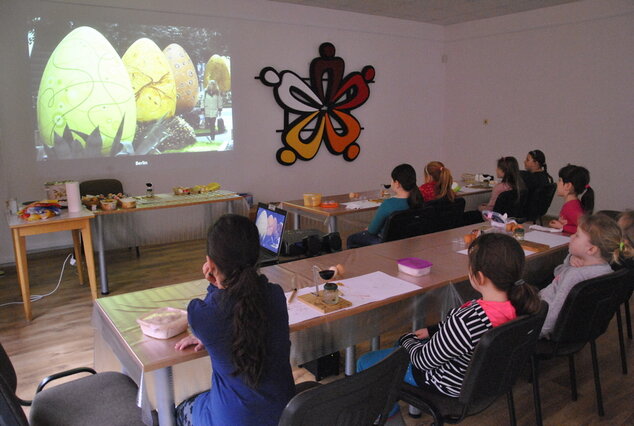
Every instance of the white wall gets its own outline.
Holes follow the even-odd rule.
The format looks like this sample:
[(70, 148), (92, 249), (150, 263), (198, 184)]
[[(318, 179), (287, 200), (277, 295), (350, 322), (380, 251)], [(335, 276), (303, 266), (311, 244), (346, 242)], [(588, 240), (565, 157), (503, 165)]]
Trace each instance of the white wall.
[[(227, 189), (254, 193), (259, 200), (268, 201), (300, 198), (303, 192), (337, 193), (374, 188), (387, 179), (393, 166), (407, 160), (420, 170), (428, 159), (442, 157), (444, 66), (441, 62), (443, 29), (437, 26), (259, 0), (224, 0), (211, 2), (200, 0), (167, 1), (82, 0), (87, 6), (34, 1), (2, 2), (0, 9), (0, 57), (12, 59), (0, 61), (0, 140), (1, 170), (0, 201), (14, 196), (22, 200), (44, 198), (43, 182), (60, 179), (84, 179), (113, 176), (120, 178), (128, 192), (141, 194), (147, 181), (153, 182), (156, 191), (168, 192), (172, 186), (199, 184), (217, 180)], [(30, 126), (29, 73), (25, 39), (27, 15), (51, 13), (57, 16), (91, 17), (104, 22), (127, 22), (203, 26), (219, 19), (231, 27), (232, 80), (235, 126), (235, 151), (195, 155), (157, 156), (150, 168), (131, 168), (129, 160), (105, 160), (97, 166), (77, 161), (43, 165), (36, 163)], [(318, 55), (318, 46), (325, 41), (333, 42), (348, 71), (357, 70), (368, 64), (376, 68), (376, 77), (368, 102), (354, 112), (365, 129), (360, 136), (361, 155), (351, 164), (322, 148), (314, 160), (285, 167), (276, 163), (275, 154), (281, 144), (279, 130), (284, 116), (273, 98), (272, 90), (253, 78), (266, 66), (292, 70), (307, 77), (309, 62)], [(69, 243), (69, 236), (61, 235), (29, 237), (29, 248), (46, 247)], [(5, 224), (0, 229), (0, 264), (12, 261), (11, 241)], [(138, 10), (124, 9), (133, 3)], [(412, 152), (426, 153), (412, 158)]]
[[(450, 26), (446, 28), (447, 78), (445, 135), (444, 142), (451, 167), (461, 171), (495, 170), (496, 159), (504, 155), (513, 155), (522, 161), (531, 148), (545, 151), (550, 173), (556, 177), (559, 168), (569, 163), (587, 166), (591, 173), (591, 185), (596, 191), (596, 210), (634, 208), (634, 2), (605, 0), (580, 2), (513, 15)], [(559, 212), (562, 200), (555, 200), (550, 212)]]

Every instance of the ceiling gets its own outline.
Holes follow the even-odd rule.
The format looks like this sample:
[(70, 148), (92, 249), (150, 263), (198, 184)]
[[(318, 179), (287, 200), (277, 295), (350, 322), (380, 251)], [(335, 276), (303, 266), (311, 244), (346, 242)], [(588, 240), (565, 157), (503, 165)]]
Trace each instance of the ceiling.
[(347, 11), (365, 14), (382, 16), (441, 25), (448, 25), (505, 15), (578, 1), (580, 0), (269, 0), (280, 2)]

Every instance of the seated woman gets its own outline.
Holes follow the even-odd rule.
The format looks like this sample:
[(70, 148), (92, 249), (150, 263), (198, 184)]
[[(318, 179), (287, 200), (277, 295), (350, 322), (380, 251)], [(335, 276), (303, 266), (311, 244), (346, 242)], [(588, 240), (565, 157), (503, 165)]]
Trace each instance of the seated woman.
[(394, 212), (408, 209), (421, 207), (423, 203), (422, 197), (416, 183), (416, 173), (413, 167), (408, 164), (401, 164), (393, 169), (391, 175), (392, 180), (391, 187), (396, 195), (383, 201), (367, 229), (361, 232), (350, 235), (347, 240), (347, 248), (354, 248), (376, 244), (383, 243), (382, 234), (386, 219)]
[(431, 201), (437, 199), (441, 199), (445, 198), (449, 201), (455, 201), (455, 193), (452, 189), (453, 182), (453, 178), (449, 169), (445, 167), (443, 163), (438, 161), (432, 161), (425, 166), (424, 173), (424, 177), (425, 183), (419, 187), (422, 197), (425, 202)]
[(525, 187), (524, 183), (520, 176), (518, 163), (515, 157), (501, 157), (497, 162), (497, 167), (496, 171), (497, 177), (502, 180), (493, 187), (490, 198), (488, 202), (481, 205), (477, 208), (481, 211), (486, 210), (493, 210), (496, 201), (499, 195), (503, 192), (512, 190), (517, 192), (517, 199), (519, 199), (520, 193)]
[(524, 162), (525, 171), (521, 171), (521, 176), (530, 195), (533, 190), (537, 188), (553, 182), (553, 178), (548, 174), (545, 154), (540, 150), (533, 150), (528, 153)]
[(182, 339), (174, 346), (178, 350), (184, 350), (191, 346), (197, 351), (204, 347), (209, 354), (213, 368), (210, 390), (191, 397), (177, 406), (177, 420), (179, 425), (277, 425), (283, 409), (296, 392), (289, 360), (290, 350), (288, 315), (285, 296), (279, 285), (270, 283), (264, 275), (259, 275), (256, 269), (259, 252), (259, 236), (256, 226), (245, 217), (236, 215), (223, 215), (209, 230), (207, 240), (207, 257), (202, 269), (205, 277), (210, 283), (204, 300), (195, 299), (190, 302), (188, 308), (188, 318), (193, 334)]

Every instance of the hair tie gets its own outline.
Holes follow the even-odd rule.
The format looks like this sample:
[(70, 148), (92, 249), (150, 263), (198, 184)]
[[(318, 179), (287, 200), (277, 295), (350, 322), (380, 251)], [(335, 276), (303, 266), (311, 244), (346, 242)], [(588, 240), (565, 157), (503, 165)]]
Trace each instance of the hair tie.
[(590, 185), (588, 184), (586, 184), (585, 187), (585, 189), (590, 189)]
[(518, 279), (520, 280), (515, 281), (513, 285), (516, 286), (520, 286), (526, 283), (525, 282), (523, 279)]
[(619, 244), (619, 251), (623, 252), (625, 248), (625, 244), (622, 240)]

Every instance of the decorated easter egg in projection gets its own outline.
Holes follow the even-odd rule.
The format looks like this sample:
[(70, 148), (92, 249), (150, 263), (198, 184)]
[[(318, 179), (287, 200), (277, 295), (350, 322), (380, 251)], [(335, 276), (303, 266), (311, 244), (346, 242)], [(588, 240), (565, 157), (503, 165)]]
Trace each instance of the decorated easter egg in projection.
[(210, 80), (216, 80), (221, 91), (224, 92), (231, 90), (230, 62), (228, 57), (217, 55), (213, 55), (206, 64), (204, 76), (204, 84), (206, 88)]
[(185, 50), (179, 45), (174, 43), (167, 46), (163, 51), (171, 67), (175, 79), (177, 100), (176, 107), (176, 113), (183, 113), (191, 111), (194, 107), (198, 99), (199, 86), (196, 72), (193, 63)]
[(151, 39), (141, 38), (134, 42), (127, 50), (121, 59), (127, 68), (136, 98), (137, 112), (137, 121), (145, 122), (173, 116), (176, 108), (176, 87), (173, 73), (165, 55)]
[(61, 137), (67, 125), (73, 137), (85, 146), (85, 141), (82, 135), (90, 135), (98, 126), (102, 144), (102, 155), (108, 155), (113, 141), (122, 122), (123, 126), (121, 137), (121, 142), (132, 142), (136, 127), (136, 107), (134, 94), (127, 71), (117, 52), (101, 33), (90, 27), (78, 27), (63, 38), (51, 54), (43, 73), (38, 92), (37, 105), (38, 126), (42, 142), (52, 148), (55, 144), (55, 134)]

